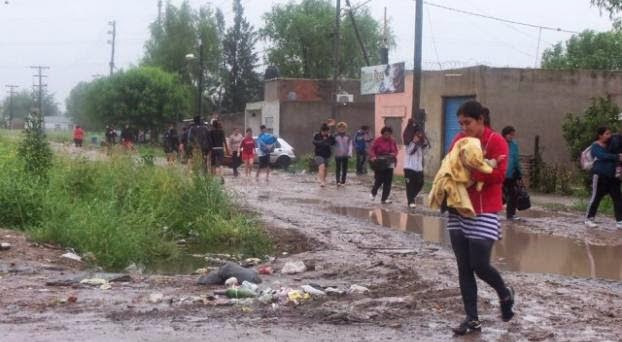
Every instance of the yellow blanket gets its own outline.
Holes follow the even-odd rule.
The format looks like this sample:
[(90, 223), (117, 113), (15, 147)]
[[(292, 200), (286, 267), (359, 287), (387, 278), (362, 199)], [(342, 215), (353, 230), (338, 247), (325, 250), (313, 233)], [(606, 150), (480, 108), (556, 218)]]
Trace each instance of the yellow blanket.
[[(471, 180), (471, 175), (468, 167), (475, 169), (487, 174), (493, 173), (493, 169), (484, 158), (480, 140), (475, 138), (463, 138), (455, 143), (453, 148), (443, 160), (440, 168), (435, 177), (432, 189), (429, 195), (429, 204), (432, 209), (440, 209), (445, 198), (447, 199), (447, 206), (457, 210), (460, 215), (467, 217), (471, 217), (475, 216), (475, 212), (471, 202), (466, 188)], [(477, 184), (478, 191), (482, 189), (483, 184)]]

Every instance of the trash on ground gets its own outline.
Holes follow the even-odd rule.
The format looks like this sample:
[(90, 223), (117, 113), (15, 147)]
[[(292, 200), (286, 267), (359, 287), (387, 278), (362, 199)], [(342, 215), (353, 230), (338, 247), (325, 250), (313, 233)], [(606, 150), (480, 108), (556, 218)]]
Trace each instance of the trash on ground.
[(3, 242), (1, 243), (0, 244), (0, 250), (5, 251), (11, 249), (12, 245), (9, 243)]
[(253, 298), (257, 297), (257, 293), (254, 292), (245, 288), (231, 288), (226, 291), (225, 295), (229, 298)]
[(88, 278), (80, 281), (81, 284), (95, 286), (100, 286), (108, 283), (108, 281), (104, 279), (100, 278)]
[(157, 304), (161, 302), (164, 298), (164, 295), (161, 293), (151, 293), (149, 297), (149, 302), (153, 304)]
[(273, 274), (274, 271), (273, 271), (272, 267), (268, 266), (262, 266), (258, 268), (259, 275), (260, 274), (265, 275), (269, 275)]
[(72, 295), (73, 296), (69, 296), (67, 299), (67, 302), (70, 303), (76, 303), (78, 299), (76, 296)]
[(365, 287), (359, 285), (353, 284), (355, 285), (351, 285), (350, 289), (347, 291), (350, 293), (359, 294), (363, 294), (369, 292), (369, 289)]
[(209, 269), (207, 268), (200, 268), (196, 270), (195, 270), (194, 274), (204, 275), (209, 273)]
[(134, 274), (143, 274), (145, 269), (146, 268), (142, 265), (138, 265), (134, 263), (133, 263), (126, 267), (124, 271), (127, 273)]
[(108, 290), (112, 288), (112, 286), (108, 283), (104, 284), (103, 283), (100, 287), (101, 290)]
[(59, 287), (67, 287), (77, 285), (79, 282), (76, 280), (68, 279), (70, 280), (55, 280), (49, 281), (45, 283), (46, 286)]
[(294, 274), (306, 272), (307, 268), (303, 261), (295, 261), (293, 262), (287, 262), (283, 267), (281, 271), (281, 273), (286, 274)]
[(259, 286), (258, 285), (247, 281), (243, 281), (241, 287), (247, 289), (256, 293), (258, 292), (259, 288)]
[(295, 305), (298, 305), (307, 300), (311, 299), (311, 295), (307, 293), (303, 293), (302, 291), (297, 290), (293, 290), (288, 293), (288, 300)]
[(231, 288), (239, 286), (239, 282), (237, 278), (235, 277), (231, 277), (225, 281), (225, 285), (227, 288)]
[(72, 252), (68, 252), (64, 254), (63, 253), (62, 257), (68, 259), (81, 262), (82, 260), (82, 258), (78, 255)]
[(306, 293), (309, 294), (314, 297), (321, 297), (326, 296), (326, 292), (309, 285), (304, 285), (300, 288)]
[(324, 291), (327, 295), (332, 296), (341, 296), (346, 294), (346, 291), (337, 289), (338, 288), (331, 287), (327, 287), (329, 288), (324, 289)]
[(201, 276), (198, 281), (198, 284), (203, 285), (224, 285), (225, 281), (230, 278), (234, 277), (238, 279), (238, 281), (248, 281), (257, 284), (261, 283), (262, 281), (255, 270), (249, 269), (244, 268), (232, 262), (228, 262), (217, 270), (215, 270), (206, 275)]
[(111, 279), (109, 282), (132, 282), (133, 280), (133, 278), (129, 275), (122, 275)]
[(247, 258), (240, 264), (244, 267), (251, 267), (256, 266), (262, 262), (262, 260), (258, 258)]

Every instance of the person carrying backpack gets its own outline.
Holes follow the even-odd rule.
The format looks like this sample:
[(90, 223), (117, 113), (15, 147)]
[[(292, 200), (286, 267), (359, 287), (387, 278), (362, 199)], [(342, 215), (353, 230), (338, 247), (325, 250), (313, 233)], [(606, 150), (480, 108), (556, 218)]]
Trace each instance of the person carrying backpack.
[(266, 125), (260, 125), (261, 134), (257, 138), (256, 143), (258, 148), (259, 166), (256, 175), (256, 179), (258, 180), (262, 169), (266, 169), (266, 182), (270, 181), (269, 180), (270, 170), (270, 155), (275, 149), (275, 145), (277, 140), (275, 136), (267, 132)]
[(364, 125), (356, 132), (354, 140), (354, 146), (356, 154), (356, 174), (359, 175), (367, 174), (368, 145), (373, 141), (369, 133), (369, 126)]
[[(614, 206), (615, 218), (617, 223), (616, 227), (622, 230), (622, 195), (620, 187), (621, 183), (619, 179), (615, 178), (616, 166), (619, 161), (622, 161), (622, 154), (615, 154), (608, 152), (608, 146), (611, 140), (612, 135), (611, 130), (607, 127), (601, 127), (597, 129), (597, 140), (592, 144), (590, 152), (592, 159), (592, 165), (591, 169), (592, 179), (592, 195), (589, 202), (585, 225), (590, 228), (595, 228), (597, 225), (594, 220), (600, 203), (603, 197), (607, 195), (611, 196)], [(588, 166), (585, 159), (589, 156), (582, 155), (582, 163), (584, 167)]]
[(506, 209), (506, 216), (507, 220), (514, 221), (519, 219), (516, 215), (518, 195), (517, 188), (522, 178), (522, 173), (520, 167), (520, 161), (519, 148), (515, 140), (516, 129), (511, 126), (506, 126), (502, 131), (502, 135), (507, 142), (508, 143), (509, 155), (507, 162), (507, 169), (503, 189), (507, 204)]
[(201, 151), (203, 167), (205, 171), (208, 171), (208, 165), (209, 159), (208, 159), (211, 149), (212, 144), (210, 140), (210, 133), (208, 128), (203, 121), (200, 116), (194, 116), (194, 124), (190, 128), (188, 134), (188, 140), (192, 150), (195, 151)]

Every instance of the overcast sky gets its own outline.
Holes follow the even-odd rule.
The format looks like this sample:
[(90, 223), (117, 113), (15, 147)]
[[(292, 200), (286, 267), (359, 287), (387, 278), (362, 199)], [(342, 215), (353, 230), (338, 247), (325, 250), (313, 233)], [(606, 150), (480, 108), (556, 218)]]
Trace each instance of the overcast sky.
[[(33, 83), (31, 65), (49, 65), (47, 82), (49, 90), (54, 93), (64, 109), (64, 100), (74, 85), (81, 81), (90, 80), (97, 74), (107, 74), (111, 47), (107, 44), (110, 19), (117, 21), (117, 40), (116, 63), (118, 67), (125, 68), (138, 63), (143, 54), (143, 45), (149, 35), (148, 26), (157, 17), (157, 0), (12, 0), (7, 4), (2, 0), (0, 6), (0, 85), (4, 95), (5, 84), (15, 84), (30, 90)], [(538, 55), (538, 29), (489, 20), (424, 5), (424, 38), (423, 51), (424, 69), (448, 68), (479, 64), (494, 66), (533, 67)], [(612, 26), (608, 17), (589, 5), (590, 0), (429, 0), (428, 2), (469, 11), (538, 25), (556, 27), (572, 31), (580, 31), (587, 28), (600, 31), (607, 30)], [(414, 30), (414, 0), (371, 0), (368, 5), (374, 17), (382, 21), (386, 5), (391, 28), (395, 34), (397, 46), (390, 54), (391, 62), (406, 61), (408, 67), (412, 69)], [(262, 26), (262, 14), (274, 4), (288, 2), (284, 0), (243, 0), (248, 20), (257, 28)], [(571, 37), (569, 33), (542, 30), (540, 52), (558, 41)], [(193, 7), (208, 4), (221, 8), (230, 22), (232, 14), (231, 0), (216, 0), (212, 1), (190, 0)], [(353, 7), (366, 0), (351, 0)], [(172, 4), (179, 4), (183, 0), (172, 0)]]

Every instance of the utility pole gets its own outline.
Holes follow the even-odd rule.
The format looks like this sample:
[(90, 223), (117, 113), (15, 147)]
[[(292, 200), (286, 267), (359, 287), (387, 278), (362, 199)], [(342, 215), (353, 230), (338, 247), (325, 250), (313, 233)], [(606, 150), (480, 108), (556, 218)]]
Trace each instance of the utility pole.
[(203, 41), (201, 40), (199, 47), (199, 69), (198, 92), (198, 115), (203, 119), (204, 109), (203, 103), (204, 73), (204, 50)]
[(348, 12), (352, 23), (355, 34), (363, 54), (364, 59), (367, 67), (368, 65), (369, 67), (370, 63), (367, 51), (361, 38), (353, 11), (352, 7), (350, 3), (350, 0), (346, 0), (346, 4), (348, 8)]
[(411, 117), (424, 128), (425, 121), (424, 114), (420, 107), (420, 103), (422, 78), (422, 33), (423, 11), (423, 0), (416, 0), (415, 27), (414, 61), (413, 81), (412, 108)]
[(14, 85), (6, 85), (6, 88), (8, 88), (9, 100), (9, 119), (7, 125), (8, 128), (11, 129), (13, 128), (12, 124), (13, 122), (13, 118), (14, 114), (13, 109), (13, 97), (15, 94), (15, 89), (19, 87), (20, 86)]
[(47, 85), (43, 83), (43, 78), (47, 77), (47, 76), (43, 74), (43, 70), (46, 70), (50, 68), (47, 66), (31, 66), (31, 69), (33, 69), (37, 70), (37, 74), (33, 76), (38, 78), (38, 85), (36, 85), (37, 91), (38, 89), (37, 96), (37, 101), (39, 114), (41, 119), (42, 119), (44, 115), (43, 110), (43, 90)]
[(389, 63), (388, 54), (388, 34), (387, 13), (387, 7), (385, 7), (384, 10), (384, 17), (383, 38), (383, 45), (380, 50), (380, 54), (381, 64), (387, 64)]
[(333, 89), (331, 103), (332, 103), (331, 118), (336, 121), (337, 113), (337, 82), (339, 75), (340, 53), (340, 31), (341, 9), (341, 0), (336, 0), (336, 17), (335, 21), (334, 44), (334, 64), (333, 85)]
[(162, 9), (162, 0), (159, 0), (158, 3), (158, 25), (161, 29), (161, 25)]
[(111, 39), (107, 42), (112, 45), (110, 46), (112, 47), (111, 52), (111, 58), (109, 63), (110, 71), (110, 76), (112, 76), (114, 72), (115, 65), (114, 63), (115, 55), (116, 35), (116, 21), (109, 21), (109, 25), (112, 27), (111, 31), (107, 31), (109, 32), (107, 33), (111, 35)]

